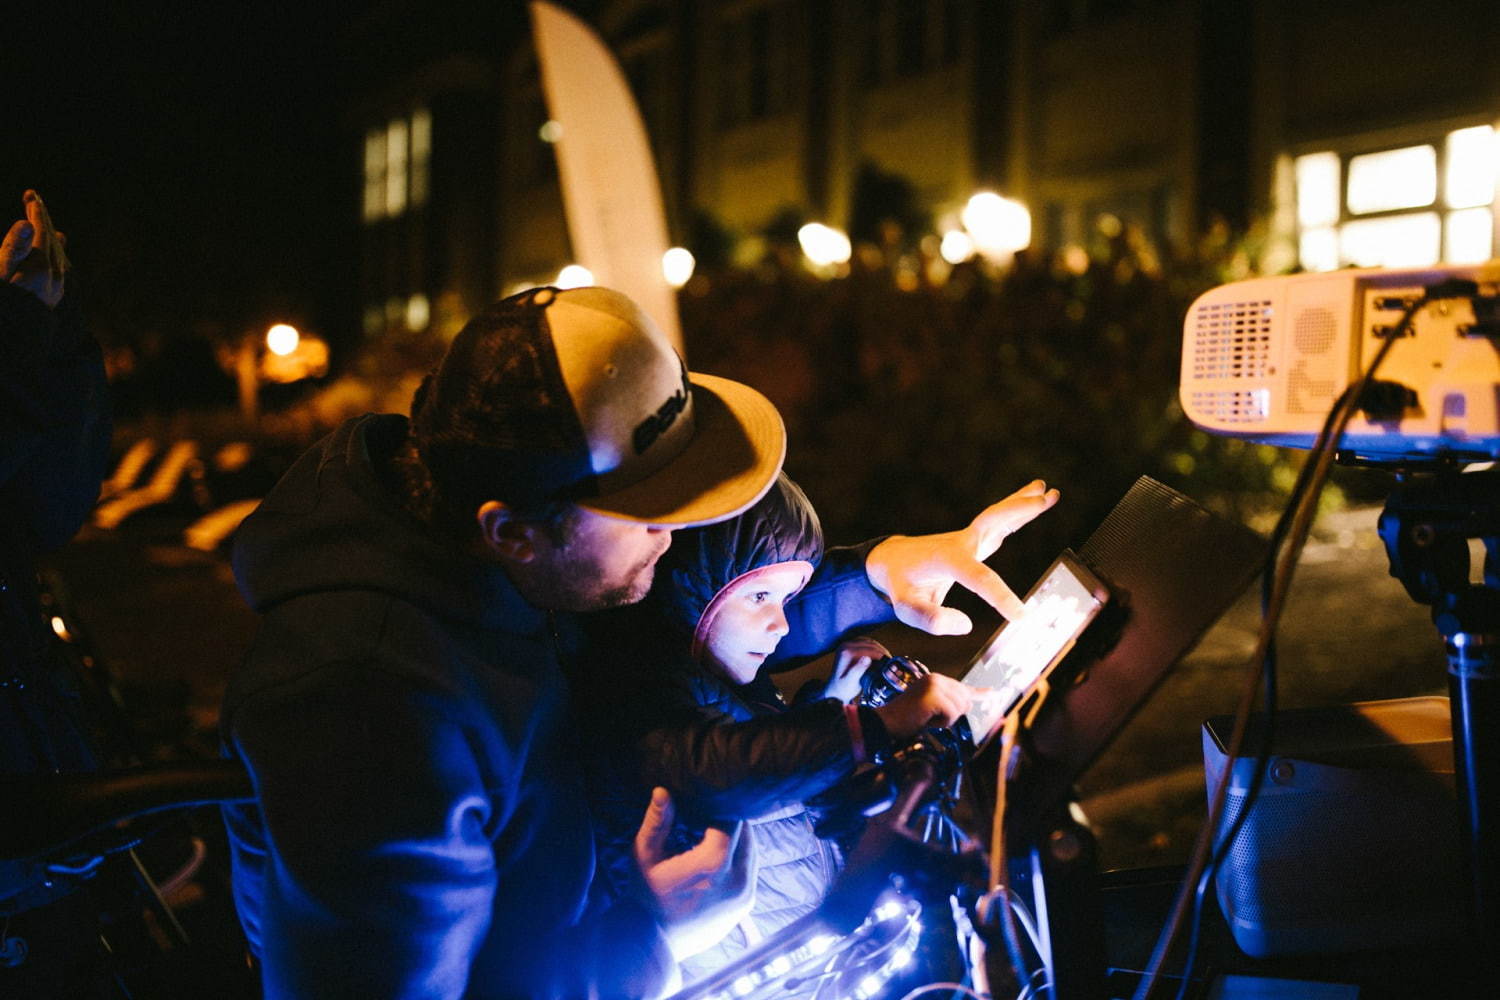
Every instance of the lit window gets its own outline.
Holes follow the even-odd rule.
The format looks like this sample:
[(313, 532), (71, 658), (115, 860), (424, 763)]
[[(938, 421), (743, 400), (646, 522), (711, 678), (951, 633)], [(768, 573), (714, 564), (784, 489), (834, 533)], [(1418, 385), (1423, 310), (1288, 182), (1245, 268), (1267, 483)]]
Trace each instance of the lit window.
[(405, 313), (405, 326), (412, 331), (423, 331), (428, 327), (430, 318), (430, 310), (429, 301), (424, 294), (417, 293), (407, 299)]
[(365, 178), (362, 217), (367, 222), (378, 220), (384, 215), (385, 201), (385, 131), (381, 129), (368, 132), (365, 139), (364, 172)]
[(1302, 266), (1309, 271), (1328, 271), (1337, 269), (1340, 264), (1337, 231), (1331, 227), (1303, 230), (1299, 241), (1299, 255)]
[(1352, 157), (1349, 163), (1347, 206), (1351, 213), (1362, 214), (1432, 205), (1437, 195), (1436, 151), (1432, 145), (1422, 145)]
[(1483, 263), (1492, 256), (1494, 220), (1492, 209), (1488, 206), (1453, 211), (1448, 214), (1445, 232), (1444, 261), (1456, 264)]
[(1360, 267), (1406, 267), (1431, 265), (1440, 259), (1441, 227), (1437, 213), (1429, 212), (1350, 221), (1340, 229), (1339, 248), (1342, 261)]
[(1331, 152), (1323, 152), (1298, 157), (1295, 162), (1298, 220), (1303, 227), (1327, 226), (1338, 221), (1340, 208), (1340, 166), (1338, 154)]
[(430, 165), (432, 136), (432, 115), (425, 109), (418, 109), (409, 116), (395, 119), (384, 126), (367, 133), (364, 140), (364, 184), (361, 217), (368, 223), (399, 216), (408, 208), (425, 205), (430, 195)]
[(1479, 126), (1450, 132), (1446, 138), (1445, 177), (1445, 203), (1452, 208), (1466, 208), (1490, 205), (1493, 200), (1496, 171), (1496, 135), (1490, 126)]
[(386, 197), (387, 215), (396, 216), (405, 210), (407, 197), (408, 133), (407, 122), (402, 118), (391, 122), (387, 128), (386, 159)]
[[(1346, 266), (1375, 267), (1424, 267), (1440, 262), (1463, 264), (1487, 261), (1495, 253), (1495, 195), (1500, 176), (1500, 138), (1495, 127), (1484, 125), (1435, 134), (1430, 142), (1352, 156), (1329, 150), (1298, 156), (1294, 161), (1299, 258), (1304, 269), (1320, 271)], [(1434, 210), (1439, 205), (1457, 210), (1440, 213)]]
[(410, 135), (411, 142), (410, 157), (410, 200), (412, 205), (417, 206), (426, 204), (428, 193), (428, 172), (431, 149), (431, 114), (423, 108), (415, 112), (411, 118)]

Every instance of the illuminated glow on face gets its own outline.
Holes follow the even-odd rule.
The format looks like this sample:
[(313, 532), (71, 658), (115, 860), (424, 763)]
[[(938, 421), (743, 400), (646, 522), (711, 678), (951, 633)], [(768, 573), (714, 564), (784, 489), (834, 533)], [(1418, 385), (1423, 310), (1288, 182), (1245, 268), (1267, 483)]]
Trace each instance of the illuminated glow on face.
[(784, 608), (786, 601), (804, 586), (810, 574), (808, 563), (796, 562), (767, 566), (732, 581), (715, 599), (717, 609), (703, 640), (704, 658), (709, 665), (716, 668), (735, 684), (744, 685), (754, 680), (760, 668), (789, 630)]

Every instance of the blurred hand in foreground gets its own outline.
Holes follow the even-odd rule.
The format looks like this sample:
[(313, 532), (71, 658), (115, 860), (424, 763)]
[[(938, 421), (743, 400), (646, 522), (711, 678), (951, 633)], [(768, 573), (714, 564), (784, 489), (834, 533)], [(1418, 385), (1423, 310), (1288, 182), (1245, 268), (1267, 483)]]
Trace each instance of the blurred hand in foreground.
[(0, 278), (31, 293), (49, 307), (54, 307), (63, 298), (65, 274), (69, 266), (64, 249), (65, 239), (53, 226), (44, 202), (35, 190), (27, 190), (23, 197), (26, 219), (14, 222), (0, 243)]

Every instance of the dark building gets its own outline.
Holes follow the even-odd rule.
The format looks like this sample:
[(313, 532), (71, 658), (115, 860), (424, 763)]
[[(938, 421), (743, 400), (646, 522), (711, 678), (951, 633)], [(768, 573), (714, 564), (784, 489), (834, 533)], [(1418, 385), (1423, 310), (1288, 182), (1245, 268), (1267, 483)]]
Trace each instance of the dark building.
[[(1398, 2), (1216, 2), (1212, 0), (1050, 0), (1040, 3), (951, 0), (608, 0), (576, 5), (606, 39), (632, 84), (655, 151), (672, 238), (687, 244), (707, 218), (734, 240), (741, 260), (758, 256), (766, 228), (786, 218), (858, 226), (871, 177), (905, 191), (925, 237), (960, 228), (961, 209), (976, 190), (992, 189), (1029, 206), (1034, 244), (1050, 251), (1088, 242), (1102, 216), (1134, 225), (1159, 244), (1189, 244), (1217, 219), (1262, 237), (1267, 268), (1424, 263), (1486, 259), (1494, 248), (1495, 125), (1500, 119), (1500, 70), (1488, 56), (1500, 41), (1500, 8), (1483, 0), (1450, 0), (1421, 6)], [(449, 334), (471, 309), (518, 284), (550, 279), (570, 257), (544, 101), (523, 7), (457, 19), (396, 1), (365, 18), (349, 36), (361, 79), (351, 138), (364, 157), (362, 304), (366, 334), (432, 328)]]

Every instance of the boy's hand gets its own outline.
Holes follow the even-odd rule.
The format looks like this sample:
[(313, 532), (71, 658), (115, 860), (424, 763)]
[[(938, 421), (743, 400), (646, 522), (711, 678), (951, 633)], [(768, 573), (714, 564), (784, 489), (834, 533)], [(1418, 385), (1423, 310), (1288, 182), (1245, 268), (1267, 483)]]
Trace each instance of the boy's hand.
[(951, 586), (957, 582), (980, 596), (1008, 620), (1020, 614), (1022, 602), (1005, 582), (982, 561), (992, 555), (1007, 536), (1056, 504), (1060, 494), (1054, 489), (1048, 489), (1043, 481), (1036, 480), (981, 512), (964, 530), (919, 536), (892, 536), (874, 547), (866, 558), (866, 571), (869, 582), (889, 598), (899, 619), (907, 624), (936, 635), (968, 634), (973, 623), (963, 612), (941, 605)]
[(822, 695), (826, 698), (834, 698), (847, 704), (860, 694), (862, 677), (875, 662), (891, 655), (888, 649), (873, 639), (861, 635), (838, 645), (835, 661)]

